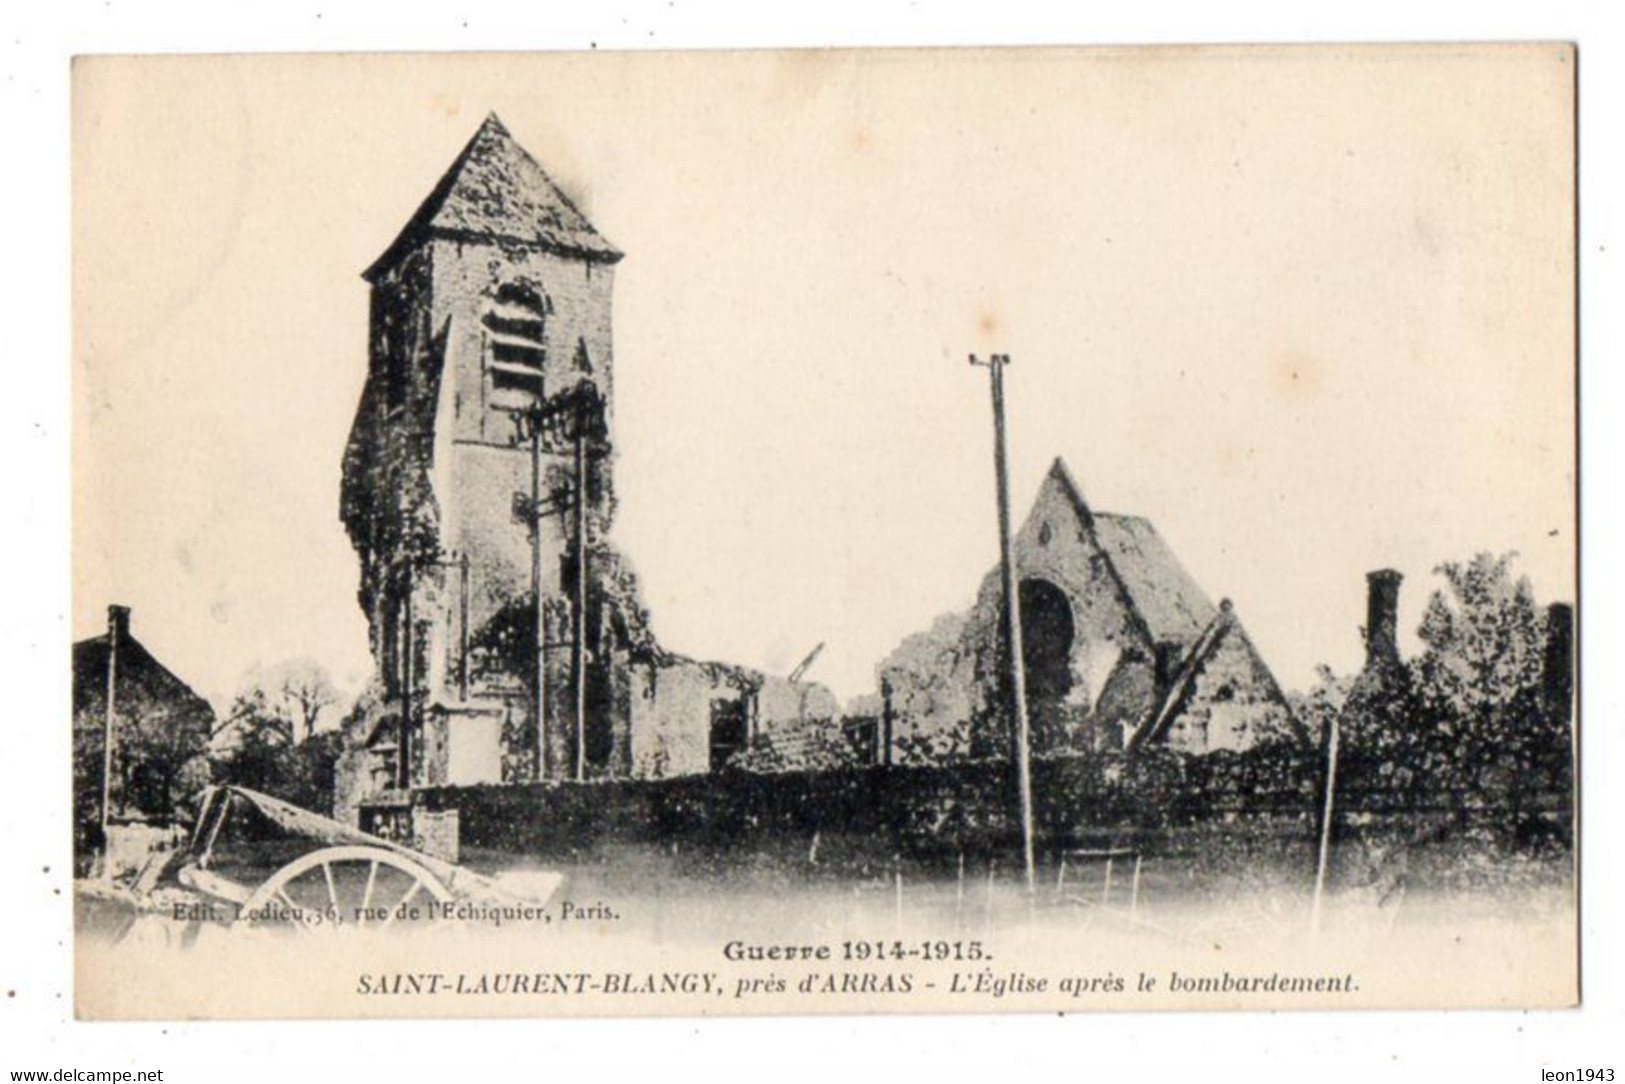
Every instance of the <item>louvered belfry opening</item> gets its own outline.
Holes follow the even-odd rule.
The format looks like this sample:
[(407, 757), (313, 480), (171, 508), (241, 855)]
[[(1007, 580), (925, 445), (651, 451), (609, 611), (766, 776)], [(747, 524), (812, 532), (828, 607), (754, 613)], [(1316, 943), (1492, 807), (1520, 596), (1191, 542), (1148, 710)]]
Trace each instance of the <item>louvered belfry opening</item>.
[(529, 285), (509, 283), (499, 286), (480, 319), (485, 329), (488, 355), (487, 364), (492, 376), (493, 390), (524, 392), (536, 397), (542, 393), (546, 359), (545, 337), (547, 313), (547, 300)]

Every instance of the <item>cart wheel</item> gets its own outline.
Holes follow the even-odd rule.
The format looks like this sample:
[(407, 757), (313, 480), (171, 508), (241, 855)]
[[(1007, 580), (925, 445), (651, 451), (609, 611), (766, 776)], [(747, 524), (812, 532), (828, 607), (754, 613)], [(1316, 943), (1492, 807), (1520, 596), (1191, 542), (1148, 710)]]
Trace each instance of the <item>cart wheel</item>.
[(382, 930), (394, 926), (426, 925), (434, 920), (433, 904), (449, 902), (451, 894), (432, 873), (409, 857), (388, 849), (366, 846), (339, 846), (314, 851), (279, 869), (251, 894), (238, 913), (237, 925), (263, 929), (292, 929), (305, 934), (342, 929)]

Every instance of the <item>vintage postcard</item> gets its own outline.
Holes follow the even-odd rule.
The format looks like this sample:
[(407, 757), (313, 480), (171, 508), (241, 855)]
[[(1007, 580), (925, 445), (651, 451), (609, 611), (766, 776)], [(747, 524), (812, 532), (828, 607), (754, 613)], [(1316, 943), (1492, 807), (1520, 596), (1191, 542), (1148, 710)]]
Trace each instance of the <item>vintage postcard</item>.
[(1577, 1004), (1575, 52), (1564, 44), (81, 58), (74, 64), (73, 767), (77, 1012), (83, 1018), (498, 1016), (1565, 1006)]

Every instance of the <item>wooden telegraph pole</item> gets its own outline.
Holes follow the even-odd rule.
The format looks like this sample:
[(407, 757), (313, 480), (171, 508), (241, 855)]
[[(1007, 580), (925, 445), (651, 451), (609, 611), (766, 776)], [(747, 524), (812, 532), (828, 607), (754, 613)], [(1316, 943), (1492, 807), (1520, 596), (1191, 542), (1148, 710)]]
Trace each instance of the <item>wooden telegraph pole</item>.
[(970, 364), (989, 368), (995, 438), (994, 449), (1001, 561), (1001, 577), (1004, 602), (1004, 642), (1011, 731), (1022, 831), (1026, 891), (1030, 897), (1036, 889), (1034, 843), (1034, 822), (1030, 762), (1030, 729), (1027, 711), (1019, 600), (1015, 570), (1009, 504), (1005, 414), (1003, 388), (1003, 370), (1011, 362), (1007, 354), (992, 354), (984, 364), (973, 353)]
[(105, 834), (111, 819), (112, 783), (114, 764), (114, 746), (116, 738), (117, 659), (120, 646), (119, 638), (120, 622), (114, 615), (116, 611), (110, 609), (108, 628), (108, 654), (104, 728), (104, 746), (101, 813), (101, 823), (104, 834), (104, 852), (106, 847)]
[(586, 707), (586, 657), (585, 652), (588, 543), (587, 492), (587, 448), (590, 402), (584, 395), (578, 395), (575, 411), (574, 456), (574, 537), (576, 550), (572, 642), (572, 680), (574, 697), (575, 756), (574, 777), (577, 782), (584, 782), (586, 775), (585, 725)]
[(399, 789), (410, 792), (412, 782), (411, 758), (412, 754), (414, 691), (413, 655), (414, 649), (412, 602), (413, 582), (411, 559), (408, 555), (403, 573), (405, 587), (401, 613), (400, 652), (399, 673), (401, 684), (401, 714), (398, 733), (397, 754), (398, 761), (397, 770)]
[[(541, 522), (548, 516), (572, 511), (571, 533), (575, 552), (574, 603), (571, 619), (571, 675), (574, 723), (574, 752), (568, 758), (570, 777), (583, 782), (586, 775), (585, 723), (586, 715), (586, 612), (590, 523), (587, 511), (589, 456), (607, 454), (603, 402), (590, 382), (583, 380), (550, 399), (542, 398), (518, 414), (519, 440), (529, 438), (531, 471), (529, 495), (514, 493), (514, 517), (528, 525), (531, 532), (531, 578), (535, 600), (536, 671), (534, 689), (539, 781), (550, 776), (553, 768), (546, 727), (546, 659), (547, 643), (543, 583), (544, 548)], [(545, 432), (562, 428), (561, 438), (572, 441), (574, 480), (565, 488), (546, 497), (542, 496)]]
[(542, 497), (543, 475), (544, 431), (547, 414), (544, 401), (538, 393), (537, 400), (526, 409), (513, 411), (517, 428), (515, 443), (528, 442), (530, 463), (529, 493), (513, 493), (513, 514), (516, 520), (525, 524), (529, 533), (531, 549), (530, 577), (534, 601), (535, 671), (533, 686), (533, 715), (536, 731), (536, 780), (540, 782), (548, 779), (550, 766), (546, 724), (546, 627), (543, 588), (543, 519), (555, 511), (554, 503)]
[(457, 563), (459, 582), (459, 659), (458, 678), (460, 700), (467, 702), (470, 691), (470, 654), (471, 638), (469, 626), (470, 608), (470, 569), (468, 555), (466, 551), (459, 554)]
[(531, 545), (531, 578), (535, 608), (534, 623), (535, 651), (534, 708), (537, 748), (537, 778), (540, 783), (549, 776), (549, 754), (546, 733), (546, 626), (543, 590), (543, 553), (542, 522), (543, 518), (542, 479), (543, 425), (539, 410), (532, 418), (531, 448), (530, 511)]

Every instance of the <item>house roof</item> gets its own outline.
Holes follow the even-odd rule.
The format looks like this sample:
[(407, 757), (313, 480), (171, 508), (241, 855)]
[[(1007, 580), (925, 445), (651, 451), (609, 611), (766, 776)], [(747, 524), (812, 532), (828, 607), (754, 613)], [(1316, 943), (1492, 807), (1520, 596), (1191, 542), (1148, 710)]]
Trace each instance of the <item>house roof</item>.
[(1217, 615), (1215, 607), (1146, 518), (1091, 511), (1063, 459), (1056, 458), (1050, 475), (1063, 487), (1085, 525), (1089, 527), (1154, 641), (1189, 642), (1199, 637)]
[[(118, 642), (117, 680), (121, 689), (141, 689), (145, 695), (173, 702), (213, 717), (214, 712), (208, 701), (154, 657), (138, 640), (126, 634)], [(73, 691), (74, 709), (77, 713), (94, 698), (104, 696), (109, 665), (109, 635), (104, 634), (75, 642), (72, 647)]]
[(369, 281), (395, 262), (399, 255), (428, 236), (501, 241), (540, 248), (602, 262), (616, 262), (623, 254), (596, 230), (535, 159), (519, 145), (493, 112), (484, 122), (392, 244), (364, 275)]

